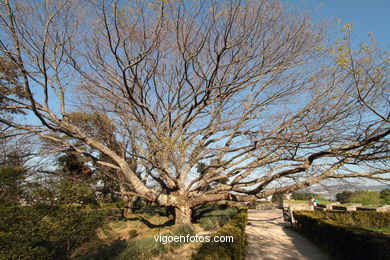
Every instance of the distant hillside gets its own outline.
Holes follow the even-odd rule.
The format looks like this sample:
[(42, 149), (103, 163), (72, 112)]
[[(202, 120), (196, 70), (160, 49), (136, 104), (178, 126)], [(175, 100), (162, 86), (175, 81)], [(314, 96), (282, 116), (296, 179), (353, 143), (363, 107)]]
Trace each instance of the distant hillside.
[(390, 185), (383, 184), (381, 185), (366, 185), (346, 184), (343, 184), (339, 185), (331, 185), (327, 186), (323, 185), (319, 186), (319, 185), (314, 186), (300, 190), (300, 192), (302, 192), (315, 193), (331, 200), (335, 200), (336, 198), (336, 194), (346, 190), (354, 191), (359, 190), (363, 190), (378, 191), (378, 192), (387, 188), (390, 189)]
[(349, 190), (353, 191), (356, 190), (366, 190), (379, 191), (383, 190), (387, 188), (390, 189), (390, 185), (383, 184), (381, 185), (362, 185), (348, 184), (344, 184), (346, 185), (342, 185), (322, 186), (313, 186), (302, 190), (302, 192), (321, 193), (327, 192), (334, 193), (334, 192), (338, 193), (345, 190)]

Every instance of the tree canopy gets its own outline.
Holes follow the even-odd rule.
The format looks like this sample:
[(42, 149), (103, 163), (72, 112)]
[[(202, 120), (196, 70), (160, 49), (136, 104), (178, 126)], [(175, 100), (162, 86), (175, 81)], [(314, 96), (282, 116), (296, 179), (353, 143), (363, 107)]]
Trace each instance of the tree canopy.
[(343, 39), (331, 47), (324, 41), (327, 34), (325, 25), (314, 23), (308, 15), (295, 13), (277, 1), (116, 1), (108, 2), (88, 1), (4, 1), (1, 7), (1, 53), (16, 65), (24, 96), (2, 105), (4, 109), (19, 109), (35, 116), (39, 123), (23, 122), (1, 117), (2, 123), (55, 142), (57, 151), (70, 149), (113, 171), (111, 178), (127, 189), (120, 190), (124, 194), (132, 194), (166, 206), (176, 206), (178, 221), (188, 222), (191, 208), (205, 202), (221, 200), (248, 201), (278, 193), (292, 192), (330, 178), (360, 177), (388, 181), (389, 165), (389, 55), (377, 47), (374, 40), (354, 51), (351, 46), (351, 26), (345, 26)]

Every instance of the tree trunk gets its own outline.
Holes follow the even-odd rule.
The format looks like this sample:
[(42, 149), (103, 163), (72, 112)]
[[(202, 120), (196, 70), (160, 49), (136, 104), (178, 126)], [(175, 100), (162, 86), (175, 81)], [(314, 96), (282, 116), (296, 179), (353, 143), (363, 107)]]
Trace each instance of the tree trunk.
[(186, 224), (191, 225), (191, 219), (192, 209), (187, 205), (183, 205), (175, 208), (175, 225), (179, 225)]
[(134, 205), (138, 198), (139, 197), (133, 196), (127, 201), (126, 205), (126, 209), (127, 213), (134, 213)]

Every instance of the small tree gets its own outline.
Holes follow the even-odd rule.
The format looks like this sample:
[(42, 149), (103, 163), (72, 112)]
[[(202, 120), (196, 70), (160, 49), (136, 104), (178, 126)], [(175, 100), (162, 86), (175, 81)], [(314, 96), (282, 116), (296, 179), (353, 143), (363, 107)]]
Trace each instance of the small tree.
[(337, 193), (336, 196), (336, 200), (340, 202), (341, 203), (347, 203), (351, 202), (351, 197), (353, 194), (353, 192), (351, 191), (344, 191), (340, 193)]
[(295, 200), (307, 200), (307, 201), (315, 197), (317, 197), (317, 195), (313, 193), (307, 193), (293, 192), (291, 198)]

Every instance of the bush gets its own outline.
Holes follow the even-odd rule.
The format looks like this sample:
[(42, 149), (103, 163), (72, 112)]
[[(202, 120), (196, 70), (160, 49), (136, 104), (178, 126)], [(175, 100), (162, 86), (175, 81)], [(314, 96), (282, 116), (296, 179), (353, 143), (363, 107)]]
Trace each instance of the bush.
[(225, 204), (211, 204), (207, 203), (195, 207), (192, 212), (192, 219), (197, 220), (198, 220), (203, 217), (208, 213), (218, 210), (224, 210), (228, 208), (229, 208), (229, 206)]
[(315, 211), (311, 213), (314, 217), (318, 217), (324, 220), (330, 220), (340, 224), (348, 225), (357, 227), (366, 228), (384, 228), (390, 226), (390, 213), (386, 212), (351, 211), (347, 212), (339, 211)]
[(165, 216), (167, 217), (172, 214), (172, 208), (169, 207), (159, 206), (154, 203), (142, 198), (138, 198), (133, 204), (132, 208), (132, 212), (136, 214), (141, 214), (154, 215)]
[(383, 204), (385, 204), (390, 205), (390, 189), (385, 189), (381, 191), (380, 194), (380, 199)]
[(296, 200), (302, 200), (307, 201), (315, 197), (317, 195), (313, 193), (305, 193), (293, 192), (291, 196), (291, 199)]
[(30, 207), (0, 207), (0, 259), (68, 259), (73, 250), (81, 244), (95, 237), (97, 228), (103, 225), (105, 218), (96, 211), (88, 212), (72, 207), (67, 208), (42, 206)]
[(133, 229), (128, 232), (128, 233), (130, 237), (130, 238), (134, 238), (139, 235), (138, 234), (137, 230)]
[(237, 213), (238, 209), (234, 207), (232, 207), (222, 210), (216, 210), (209, 212), (205, 213), (203, 217), (200, 220), (200, 224), (203, 229), (208, 230), (213, 230), (217, 228), (221, 227), (231, 220)]
[(350, 201), (350, 197), (352, 196), (353, 192), (351, 191), (344, 191), (340, 193), (337, 193), (336, 196), (336, 200), (340, 202), (341, 203), (349, 203)]
[[(359, 227), (348, 226), (348, 225), (338, 223), (332, 220), (332, 214), (326, 214), (331, 217), (327, 219), (321, 216), (323, 212), (319, 213), (315, 212), (294, 211), (294, 217), (297, 221), (298, 227), (304, 233), (311, 239), (319, 243), (334, 255), (342, 259), (362, 259), (373, 260), (390, 259), (390, 235), (388, 235)], [(384, 221), (389, 218), (380, 212), (352, 212), (355, 214), (349, 214), (333, 215), (335, 219), (341, 220), (348, 223), (347, 218), (358, 219), (357, 214), (361, 214), (360, 219), (368, 219), (369, 214), (373, 215), (369, 216), (374, 219), (378, 216), (382, 216)], [(369, 221), (365, 220), (365, 225), (373, 225), (374, 221)], [(390, 221), (385, 223), (389, 225)], [(382, 214), (372, 214), (373, 213), (380, 213)]]
[(19, 167), (13, 167), (5, 166), (0, 168), (0, 205), (6, 206), (17, 205), (22, 197), (23, 189), (23, 182), (27, 174), (27, 170), (23, 168)]
[(247, 217), (248, 217), (246, 208), (239, 208), (238, 214), (228, 223), (219, 231), (214, 234), (214, 236), (233, 236), (234, 239), (233, 242), (221, 243), (214, 243), (208, 242), (202, 243), (197, 252), (192, 255), (192, 260), (212, 260), (216, 259), (227, 260), (240, 260), (244, 259), (245, 245), (245, 229), (247, 222)]

